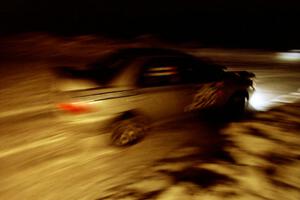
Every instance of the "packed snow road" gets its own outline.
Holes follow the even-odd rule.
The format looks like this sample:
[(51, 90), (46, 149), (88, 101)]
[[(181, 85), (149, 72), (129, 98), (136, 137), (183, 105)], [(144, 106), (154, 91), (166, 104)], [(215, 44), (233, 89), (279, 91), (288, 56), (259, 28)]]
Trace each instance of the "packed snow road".
[[(0, 123), (0, 199), (96, 199), (103, 195), (104, 191), (108, 191), (132, 181), (146, 171), (153, 163), (166, 157), (179, 149), (193, 153), (197, 146), (197, 159), (204, 162), (208, 159), (225, 156), (222, 151), (225, 140), (219, 136), (219, 130), (226, 126), (226, 122), (202, 119), (198, 117), (182, 119), (163, 126), (154, 127), (143, 141), (128, 148), (120, 148), (112, 147), (109, 143), (109, 134), (99, 134), (96, 127), (91, 127), (91, 131), (83, 131), (58, 121), (51, 112), (51, 94), (50, 89), (51, 77), (48, 69), (54, 66), (69, 64), (64, 61), (22, 61), (14, 60), (0, 63), (1, 76)], [(300, 70), (295, 67), (241, 66), (236, 64), (228, 66), (231, 70), (246, 69), (255, 73), (257, 77), (256, 86), (256, 92), (251, 100), (252, 107), (258, 110), (263, 110), (281, 103), (290, 103), (299, 100), (300, 94)], [(76, 65), (82, 64), (76, 61)]]

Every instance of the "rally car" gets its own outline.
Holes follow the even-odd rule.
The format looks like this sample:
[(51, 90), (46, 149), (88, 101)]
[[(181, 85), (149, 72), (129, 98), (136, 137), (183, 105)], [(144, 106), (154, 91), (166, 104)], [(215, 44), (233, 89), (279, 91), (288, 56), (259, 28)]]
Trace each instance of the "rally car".
[(242, 113), (249, 98), (249, 93), (253, 86), (252, 79), (255, 75), (247, 71), (227, 72), (225, 67), (210, 63), (205, 60), (177, 50), (157, 48), (127, 48), (119, 49), (105, 55), (96, 61), (82, 68), (66, 67), (58, 67), (55, 71), (56, 76), (55, 85), (55, 109), (61, 118), (81, 125), (93, 123), (110, 130), (112, 143), (119, 146), (131, 144), (143, 136), (150, 124), (187, 113), (215, 108), (227, 108), (228, 114), (238, 114)]

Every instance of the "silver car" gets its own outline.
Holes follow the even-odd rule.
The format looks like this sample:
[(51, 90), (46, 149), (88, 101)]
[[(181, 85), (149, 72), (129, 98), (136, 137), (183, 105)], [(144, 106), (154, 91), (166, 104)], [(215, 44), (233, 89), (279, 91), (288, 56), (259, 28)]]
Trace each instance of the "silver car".
[(224, 67), (210, 63), (201, 59), (177, 50), (154, 48), (129, 48), (117, 50), (104, 56), (97, 61), (82, 68), (60, 67), (55, 70), (57, 78), (55, 82), (56, 99), (55, 108), (61, 119), (81, 125), (95, 123), (103, 128), (108, 128), (112, 134), (112, 143), (119, 146), (131, 144), (143, 136), (150, 125), (155, 122), (162, 121), (196, 111), (220, 108), (226, 108), (230, 114), (242, 114), (249, 96), (249, 92), (252, 88), (252, 79), (255, 75), (246, 71), (236, 72), (226, 72)]

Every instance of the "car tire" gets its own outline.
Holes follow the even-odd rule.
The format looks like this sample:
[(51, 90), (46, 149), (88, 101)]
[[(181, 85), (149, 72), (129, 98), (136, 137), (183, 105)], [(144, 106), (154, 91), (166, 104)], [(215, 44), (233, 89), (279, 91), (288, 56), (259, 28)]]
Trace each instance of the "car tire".
[(124, 119), (116, 122), (113, 126), (113, 128), (111, 140), (113, 145), (118, 146), (125, 146), (136, 143), (139, 140), (144, 137), (147, 128), (143, 120), (141, 120), (141, 118), (134, 117), (136, 118)]

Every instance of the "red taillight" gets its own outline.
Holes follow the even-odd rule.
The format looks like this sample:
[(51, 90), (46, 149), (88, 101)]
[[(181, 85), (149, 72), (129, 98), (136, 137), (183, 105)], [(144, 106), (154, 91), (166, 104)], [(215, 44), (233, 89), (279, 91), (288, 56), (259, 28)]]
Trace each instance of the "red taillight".
[(85, 104), (73, 103), (61, 103), (56, 106), (61, 110), (71, 113), (75, 114), (79, 114), (84, 113), (91, 112), (92, 110), (89, 105)]

